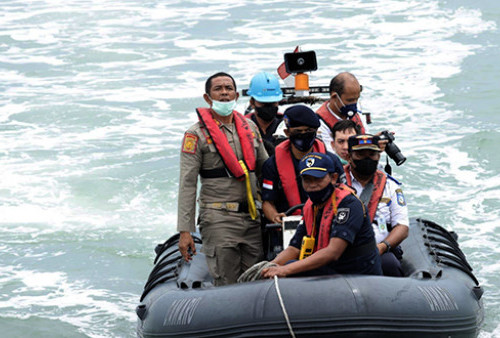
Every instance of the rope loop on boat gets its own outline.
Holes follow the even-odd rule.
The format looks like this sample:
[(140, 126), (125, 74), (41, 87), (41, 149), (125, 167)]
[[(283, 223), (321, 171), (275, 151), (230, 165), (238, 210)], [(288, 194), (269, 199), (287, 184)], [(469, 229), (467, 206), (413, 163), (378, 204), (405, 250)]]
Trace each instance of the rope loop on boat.
[(295, 334), (292, 327), (291, 323), (282, 298), (281, 293), (279, 287), (278, 278), (275, 274), (274, 278), (275, 286), (277, 293), (278, 298), (284, 315), (290, 334), (292, 338), (296, 338)]

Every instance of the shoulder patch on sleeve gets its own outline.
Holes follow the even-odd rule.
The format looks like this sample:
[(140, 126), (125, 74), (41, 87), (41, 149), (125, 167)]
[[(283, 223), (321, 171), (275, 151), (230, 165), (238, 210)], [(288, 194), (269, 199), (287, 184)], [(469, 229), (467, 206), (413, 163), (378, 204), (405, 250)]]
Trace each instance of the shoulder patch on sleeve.
[(182, 150), (182, 152), (186, 153), (193, 154), (196, 152), (198, 140), (198, 136), (193, 134), (187, 133), (185, 133), (183, 141)]
[(398, 205), (403, 206), (407, 205), (404, 197), (403, 192), (401, 189), (396, 189), (397, 201)]
[(350, 208), (339, 208), (337, 212), (337, 214), (335, 218), (335, 222), (338, 224), (343, 224), (347, 222), (349, 218), (350, 214)]

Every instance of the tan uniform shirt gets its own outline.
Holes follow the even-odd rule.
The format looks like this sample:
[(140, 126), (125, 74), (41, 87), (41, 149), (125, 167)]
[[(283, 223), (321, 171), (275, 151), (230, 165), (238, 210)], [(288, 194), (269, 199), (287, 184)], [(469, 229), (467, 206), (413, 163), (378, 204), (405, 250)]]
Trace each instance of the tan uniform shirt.
[[(196, 232), (195, 221), (196, 200), (198, 176), (201, 169), (208, 170), (212, 169), (223, 168), (224, 164), (213, 143), (207, 141), (208, 133), (198, 120), (185, 133), (185, 137), (180, 159), (180, 172), (178, 202), (178, 216), (177, 231)], [(247, 200), (245, 181), (239, 181), (232, 177), (222, 177), (220, 178), (201, 178), (201, 188), (199, 198), (200, 203), (229, 202), (242, 202)], [(268, 157), (267, 153), (262, 142), (261, 136), (257, 127), (251, 120), (247, 120), (255, 136), (254, 143), (256, 158), (256, 172), (251, 174), (253, 196), (257, 199), (257, 179), (260, 175), (262, 165)], [(235, 125), (232, 123), (228, 125), (220, 124), (221, 129), (227, 137), (230, 145), (239, 160), (243, 159), (242, 149)], [(185, 151), (186, 137), (190, 139), (189, 151)]]

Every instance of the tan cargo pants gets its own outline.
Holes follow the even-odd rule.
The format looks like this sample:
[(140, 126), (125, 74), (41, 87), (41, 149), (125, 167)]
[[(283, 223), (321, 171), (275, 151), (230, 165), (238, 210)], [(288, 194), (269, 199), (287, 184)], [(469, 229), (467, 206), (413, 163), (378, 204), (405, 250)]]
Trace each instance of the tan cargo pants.
[(262, 238), (260, 224), (257, 220), (252, 220), (248, 213), (230, 212), (231, 211), (208, 209), (204, 208), (200, 209), (199, 226), (203, 242), (202, 252), (206, 255), (207, 262), (209, 270), (214, 279), (214, 284), (217, 286), (236, 283), (238, 277), (251, 266), (263, 259), (263, 253)]

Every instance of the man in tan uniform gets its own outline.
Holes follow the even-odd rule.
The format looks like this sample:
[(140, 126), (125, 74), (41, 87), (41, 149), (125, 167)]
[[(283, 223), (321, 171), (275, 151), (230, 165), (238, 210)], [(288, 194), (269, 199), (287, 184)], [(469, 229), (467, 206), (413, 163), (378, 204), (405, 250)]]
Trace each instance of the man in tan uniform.
[(180, 159), (180, 174), (178, 204), (178, 224), (177, 228), (180, 233), (179, 249), (186, 262), (192, 258), (190, 253), (195, 254), (195, 246), (190, 232), (195, 232), (195, 214), (198, 174), (201, 178), (201, 188), (199, 196), (199, 226), (203, 242), (203, 251), (206, 256), (209, 269), (216, 286), (235, 283), (240, 274), (260, 260), (263, 254), (259, 217), (254, 206), (257, 188), (257, 180), (262, 164), (268, 157), (256, 125), (234, 110), (238, 96), (234, 79), (227, 73), (217, 73), (207, 79), (203, 96), (210, 108), (197, 108), (199, 120), (185, 132)]

